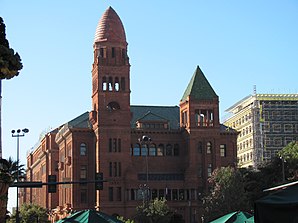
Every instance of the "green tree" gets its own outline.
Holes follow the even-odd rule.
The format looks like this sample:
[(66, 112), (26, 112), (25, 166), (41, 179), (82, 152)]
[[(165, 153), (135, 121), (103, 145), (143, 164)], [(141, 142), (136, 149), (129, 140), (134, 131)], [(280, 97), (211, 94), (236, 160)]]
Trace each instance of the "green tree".
[(210, 221), (223, 215), (235, 211), (245, 211), (249, 210), (248, 202), (245, 192), (245, 187), (243, 178), (241, 173), (238, 169), (231, 167), (222, 167), (213, 171), (211, 176), (208, 181), (211, 185), (211, 189), (210, 193), (206, 195), (203, 199), (204, 215), (206, 219)]
[(297, 180), (298, 178), (298, 143), (294, 142), (291, 142), (280, 151), (279, 150), (278, 155), (281, 159), (281, 162), (284, 162), (285, 168), (283, 171), (285, 171), (285, 174), (289, 180)]
[(147, 205), (145, 204), (142, 205), (137, 207), (137, 212), (136, 219), (138, 222), (147, 223), (166, 223), (170, 222), (172, 214), (167, 204), (166, 203), (166, 199), (163, 198), (161, 199), (156, 198)]
[(6, 31), (5, 29), (6, 27), (2, 18), (1, 16), (0, 18), (0, 158), (2, 158), (2, 129), (1, 131), (2, 125), (1, 115), (2, 105), (2, 79), (10, 79), (18, 75), (20, 70), (24, 67), (23, 66), (21, 62), (21, 59), (18, 53), (15, 53), (13, 49), (9, 47), (9, 43), (7, 39), (6, 38)]
[[(34, 204), (23, 204), (20, 208), (20, 217), (21, 215), (20, 222), (23, 223), (29, 223), (27, 222), (34, 223), (46, 223), (50, 222), (48, 219), (48, 217), (47, 210), (44, 208), (38, 205)], [(15, 213), (14, 213), (9, 221), (9, 223), (15, 223)]]
[(18, 166), (18, 162), (14, 161), (10, 158), (8, 160), (4, 159), (0, 159), (0, 222), (5, 222), (7, 208), (8, 196), (8, 190), (10, 185), (16, 180), (18, 176), (20, 176), (24, 175), (24, 170), (23, 165)]

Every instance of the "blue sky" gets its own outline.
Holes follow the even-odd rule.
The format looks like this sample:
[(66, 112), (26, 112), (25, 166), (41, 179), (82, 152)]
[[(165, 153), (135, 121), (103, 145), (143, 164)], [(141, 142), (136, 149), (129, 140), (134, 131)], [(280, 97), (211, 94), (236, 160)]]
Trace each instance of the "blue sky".
[(41, 133), (50, 129), (55, 128), (87, 111), (91, 111), (91, 68), (93, 57), (93, 41), (96, 27), (101, 16), (108, 6), (112, 6), (121, 18), (126, 32), (131, 68), (131, 105), (179, 105), (180, 100), (198, 64), (220, 98), (220, 116), (225, 117), (224, 110), (252, 92), (255, 84), (258, 93), (298, 93), (298, 65), (297, 61), (298, 47), (298, 0), (252, 0), (248, 1), (230, 0), (214, 0), (162, 1), (154, 0), (148, 1), (126, 0), (70, 0), (32, 1), (0, 0), (0, 14), (6, 25), (6, 34), (12, 48), (20, 54), (24, 67), (19, 76), (13, 79), (3, 81), (2, 122), (3, 148), (3, 157), (11, 156), (16, 158), (16, 139), (11, 137), (11, 129), (27, 128), (31, 131), (20, 140), (20, 154), (21, 162), (26, 163), (26, 152), (37, 143)]

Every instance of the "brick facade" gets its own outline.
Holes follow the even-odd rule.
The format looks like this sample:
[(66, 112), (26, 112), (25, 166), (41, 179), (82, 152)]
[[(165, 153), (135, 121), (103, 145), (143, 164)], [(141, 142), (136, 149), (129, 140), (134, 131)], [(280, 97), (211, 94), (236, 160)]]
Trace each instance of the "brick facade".
[[(83, 114), (58, 128), (55, 134), (55, 142), (46, 150), (54, 150), (59, 152), (47, 154), (58, 163), (57, 173), (59, 181), (94, 180), (95, 172), (102, 172), (106, 181), (103, 191), (96, 191), (93, 184), (80, 184), (64, 186), (60, 185), (58, 192), (58, 208), (54, 202), (46, 208), (54, 209), (55, 216), (65, 216), (69, 211), (90, 208), (96, 208), (109, 214), (117, 214), (130, 218), (134, 215), (136, 206), (142, 203), (142, 195), (147, 187), (151, 190), (149, 200), (158, 197), (166, 197), (169, 205), (177, 214), (181, 214), (187, 223), (191, 221), (201, 222), (200, 212), (202, 193), (208, 189), (207, 178), (215, 168), (222, 166), (235, 165), (236, 161), (236, 143), (237, 133), (229, 130), (219, 122), (219, 99), (198, 66), (185, 92), (179, 106), (136, 106), (130, 104), (130, 65), (127, 53), (127, 44), (123, 24), (115, 11), (110, 7), (105, 12), (99, 22), (96, 32), (94, 44), (94, 61), (92, 71), (92, 111)], [(28, 156), (28, 172), (42, 167), (38, 164), (32, 166), (35, 161), (30, 161), (32, 154), (38, 153), (40, 146), (33, 153)], [(44, 205), (43, 199), (48, 199), (50, 195), (43, 193), (38, 204)], [(143, 141), (142, 136), (149, 136), (152, 141)], [(26, 202), (30, 202), (27, 197), (33, 196), (28, 192), (26, 196)]]

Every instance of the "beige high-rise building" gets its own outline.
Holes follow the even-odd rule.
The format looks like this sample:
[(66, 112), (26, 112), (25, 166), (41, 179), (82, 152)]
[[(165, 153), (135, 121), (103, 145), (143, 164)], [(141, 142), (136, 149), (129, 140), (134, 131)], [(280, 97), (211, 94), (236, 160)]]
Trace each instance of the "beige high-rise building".
[(278, 151), (285, 147), (289, 143), (293, 141), (298, 141), (298, 94), (253, 94), (242, 99), (226, 110), (228, 112), (232, 114), (228, 119), (224, 121), (225, 125), (238, 131), (239, 132), (237, 140), (237, 153), (238, 163), (240, 167), (246, 167), (250, 166), (257, 167), (257, 165), (264, 161), (269, 160), (276, 155)]

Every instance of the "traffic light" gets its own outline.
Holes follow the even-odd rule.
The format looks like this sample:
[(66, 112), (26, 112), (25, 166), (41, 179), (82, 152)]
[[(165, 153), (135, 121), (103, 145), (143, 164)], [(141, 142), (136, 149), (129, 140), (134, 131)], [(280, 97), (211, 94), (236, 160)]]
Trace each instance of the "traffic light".
[(57, 189), (57, 180), (56, 175), (48, 175), (48, 193), (56, 193)]
[(96, 180), (95, 185), (95, 189), (98, 190), (103, 190), (103, 174), (101, 171), (100, 173), (96, 173), (95, 178), (95, 182)]

